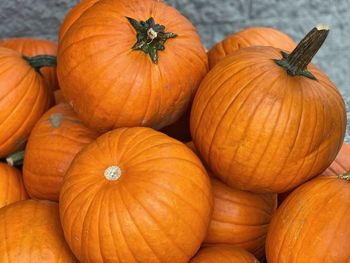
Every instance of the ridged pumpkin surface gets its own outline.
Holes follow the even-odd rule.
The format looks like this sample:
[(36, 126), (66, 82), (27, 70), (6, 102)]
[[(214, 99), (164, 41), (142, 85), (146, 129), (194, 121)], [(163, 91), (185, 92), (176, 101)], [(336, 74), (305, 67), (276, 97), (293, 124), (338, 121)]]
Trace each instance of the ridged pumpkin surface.
[(300, 76), (292, 77), (272, 59), (282, 59), (280, 50), (270, 47), (249, 47), (238, 51), (221, 62), (209, 72), (203, 81), (195, 97), (191, 114), (191, 132), (193, 141), (201, 156), (220, 179), (227, 184), (244, 190), (257, 191), (284, 192), (289, 190), (324, 171), (334, 160), (342, 144), (345, 132), (346, 120), (345, 105), (339, 92), (325, 74), (311, 64), (307, 68), (318, 80), (314, 80)]
[(202, 248), (197, 254), (190, 262), (191, 263), (247, 263), (260, 263), (253, 255), (246, 251), (240, 248), (228, 246), (220, 245), (222, 246), (217, 246)]
[(349, 171), (350, 171), (350, 147), (348, 144), (344, 143), (338, 154), (336, 158), (333, 162), (327, 169), (327, 170), (323, 172), (323, 175), (328, 175), (326, 176), (332, 175), (336, 175), (343, 174)]
[(71, 9), (64, 19), (64, 20), (61, 25), (59, 31), (59, 37), (58, 35), (59, 42), (61, 41), (66, 33), (72, 25), (81, 15), (99, 0), (82, 0), (72, 9)]
[(350, 230), (349, 226), (350, 218), (350, 182), (345, 180), (340, 179), (335, 176), (326, 176), (313, 179), (301, 186), (290, 194), (278, 209), (271, 222), (266, 243), (266, 252), (268, 263), (280, 263), (323, 262), (331, 263), (350, 262), (350, 252), (349, 248), (350, 240)]
[(19, 52), (6, 48), (0, 47), (0, 136), (0, 158), (4, 157), (22, 147), (35, 123), (47, 109), (49, 102), (49, 93), (43, 78), (39, 73), (24, 60)]
[(98, 137), (98, 134), (85, 126), (82, 123), (69, 105), (64, 102), (52, 108), (41, 117), (34, 127), (29, 137), (26, 148), (23, 169), (23, 176), (25, 185), (28, 192), (32, 198), (50, 200), (58, 200), (63, 178), (71, 163), (76, 155), (83, 147), (91, 142)]
[[(160, 129), (174, 122), (184, 113), (208, 68), (207, 56), (193, 25), (175, 9), (160, 1), (154, 0), (119, 0), (101, 0), (96, 3), (83, 14), (72, 25), (60, 43), (58, 55), (58, 76), (61, 88), (65, 97), (86, 125), (100, 131), (107, 131), (118, 127), (145, 126)], [(150, 55), (140, 50), (131, 50), (137, 39), (137, 32), (127, 18), (132, 18), (139, 22), (150, 18), (154, 18), (155, 23), (163, 25), (165, 31), (174, 33), (178, 36), (168, 39), (164, 44), (164, 50), (158, 50), (158, 63), (152, 62)]]
[(15, 203), (0, 209), (0, 262), (5, 263), (56, 263), (65, 262), (63, 263), (77, 262), (65, 241), (60, 223), (58, 211), (58, 204), (53, 202), (45, 201), (26, 200)]
[(251, 252), (259, 258), (262, 258), (264, 254), (265, 242), (266, 237), (270, 221), (277, 206), (277, 194), (258, 194), (234, 189), (227, 186), (218, 180), (211, 178), (214, 197), (214, 207), (212, 217), (204, 243), (205, 246), (212, 245), (227, 244), (239, 247)]
[(27, 199), (28, 196), (24, 187), (22, 177), (20, 171), (15, 168), (8, 165), (4, 163), (0, 163), (0, 208), (1, 208), (10, 204), (18, 201)]
[[(8, 39), (0, 40), (0, 46), (8, 48), (15, 50), (24, 55), (31, 57), (39, 55), (51, 55), (56, 56), (57, 52), (57, 44), (51, 41), (42, 39), (26, 38), (12, 38)], [(51, 67), (49, 68), (43, 68), (40, 70), (48, 84), (49, 88), (53, 91), (58, 89), (58, 83), (56, 71), (56, 68)]]
[(172, 262), (188, 262), (198, 250), (205, 236), (210, 219), (213, 204), (211, 188), (208, 176), (200, 161), (192, 151), (185, 145), (161, 133), (148, 128), (122, 128), (105, 134), (83, 149), (74, 160), (65, 177), (60, 196), (60, 215), (66, 239), (72, 250), (79, 260), (83, 262)]
[(287, 35), (277, 29), (265, 27), (250, 27), (229, 36), (222, 41), (218, 43), (213, 47), (212, 47), (208, 53), (209, 61), (210, 68), (212, 68), (220, 61), (224, 58), (238, 50), (242, 48), (253, 46), (270, 46), (274, 47), (279, 48), (286, 51), (292, 51), (296, 47), (296, 43)]

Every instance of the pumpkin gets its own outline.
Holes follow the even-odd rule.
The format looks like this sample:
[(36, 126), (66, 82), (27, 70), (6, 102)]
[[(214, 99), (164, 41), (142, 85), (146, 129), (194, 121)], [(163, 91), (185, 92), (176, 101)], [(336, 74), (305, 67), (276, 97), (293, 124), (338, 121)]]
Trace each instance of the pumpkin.
[(341, 176), (325, 176), (315, 178), (304, 184), (291, 193), (278, 209), (273, 218), (270, 224), (266, 244), (266, 252), (268, 263), (280, 263), (287, 262), (291, 263), (308, 262), (349, 262), (350, 254), (349, 246), (350, 242), (350, 230), (348, 224), (350, 220), (350, 174)]
[(181, 141), (186, 142), (187, 142), (191, 141), (190, 126), (189, 127), (190, 114), (191, 110), (189, 108), (180, 119), (174, 123), (161, 129), (160, 131), (168, 135), (169, 136)]
[[(24, 55), (24, 56), (33, 57), (39, 55), (51, 55), (56, 56), (57, 52), (57, 44), (51, 41), (42, 39), (24, 38), (12, 38), (8, 39), (0, 40), (0, 46), (15, 50)], [(43, 75), (48, 84), (49, 88), (53, 91), (58, 89), (58, 82), (56, 72), (56, 68), (52, 67), (48, 67), (46, 68), (42, 68), (40, 71)]]
[(207, 56), (193, 25), (175, 9), (160, 1), (154, 0), (103, 0), (96, 3), (81, 15), (79, 19), (74, 22), (60, 43), (58, 54), (58, 66), (57, 71), (60, 85), (64, 96), (86, 125), (102, 132), (120, 127), (145, 126), (160, 129), (175, 122), (187, 109), (202, 79), (207, 72), (208, 68)]
[(73, 161), (65, 177), (60, 196), (60, 216), (66, 240), (76, 257), (82, 262), (165, 262), (188, 262), (193, 255), (197, 252), (205, 236), (211, 215), (213, 202), (211, 188), (208, 176), (198, 157), (186, 146), (180, 142), (150, 128), (138, 127), (134, 128), (121, 128), (105, 134), (84, 148)]
[(213, 46), (208, 53), (209, 61), (209, 65), (211, 69), (220, 61), (224, 58), (238, 50), (242, 48), (253, 46), (270, 46), (274, 47), (279, 48), (286, 51), (292, 51), (296, 47), (296, 43), (287, 35), (276, 29), (267, 27), (250, 27), (231, 35), (227, 37), (222, 41)]
[(344, 102), (338, 90), (327, 76), (315, 66), (309, 63), (327, 36), (329, 30), (325, 27), (319, 26), (311, 31), (290, 55), (272, 47), (250, 47), (236, 51), (213, 68), (204, 79), (195, 97), (192, 108), (190, 124), (193, 141), (198, 151), (215, 175), (231, 187), (258, 192), (285, 192), (292, 189), (311, 178), (321, 173), (332, 163), (341, 147), (344, 137), (346, 125), (346, 115)]
[(61, 89), (57, 90), (54, 92), (54, 96), (55, 102), (56, 105), (62, 103), (62, 102), (66, 102), (64, 98), (61, 90), (59, 90)]
[(82, 0), (72, 9), (71, 9), (64, 19), (60, 27), (58, 36), (59, 42), (61, 41), (66, 33), (75, 21), (78, 20), (81, 15), (99, 0)]
[(250, 253), (240, 248), (228, 246), (220, 245), (222, 246), (217, 246), (202, 248), (197, 254), (189, 263), (212, 263), (216, 262), (225, 263), (259, 263), (259, 261)]
[(350, 171), (350, 147), (348, 144), (344, 143), (343, 144), (336, 158), (333, 162), (327, 169), (327, 170), (323, 172), (323, 175), (329, 176), (330, 175), (336, 175), (345, 173), (349, 171)]
[(265, 241), (270, 220), (277, 207), (277, 194), (261, 194), (238, 190), (230, 188), (218, 180), (211, 178), (214, 197), (214, 207), (212, 217), (204, 243), (205, 246), (223, 244), (228, 244), (243, 248), (252, 253), (259, 258), (262, 258), (264, 254)]
[(4, 163), (0, 163), (0, 208), (1, 208), (10, 204), (18, 201), (27, 199), (28, 196), (24, 187), (22, 177), (20, 171)]
[(0, 159), (22, 147), (26, 140), (32, 128), (36, 122), (46, 110), (49, 104), (49, 93), (43, 78), (38, 72), (41, 67), (50, 66), (54, 66), (56, 62), (54, 57), (48, 56), (25, 57), (16, 51), (0, 47), (0, 95), (1, 99), (0, 104)]
[(45, 201), (25, 200), (10, 205), (0, 209), (0, 262), (7, 263), (13, 262), (20, 263), (34, 262), (38, 263), (51, 262), (77, 262), (66, 243), (63, 234), (59, 219), (58, 204), (53, 202)]
[(29, 137), (24, 157), (23, 172), (24, 183), (29, 194), (32, 198), (50, 200), (58, 200), (62, 181), (64, 176), (76, 154), (85, 146), (97, 138), (98, 134), (83, 125), (69, 105), (64, 102), (52, 108), (41, 117), (34, 127)]

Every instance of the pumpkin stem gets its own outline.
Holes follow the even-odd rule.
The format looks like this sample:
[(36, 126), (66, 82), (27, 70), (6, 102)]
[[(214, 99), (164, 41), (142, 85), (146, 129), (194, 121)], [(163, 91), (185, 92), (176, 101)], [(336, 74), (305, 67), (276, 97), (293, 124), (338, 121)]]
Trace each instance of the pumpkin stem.
[(23, 59), (27, 61), (29, 65), (33, 67), (39, 74), (42, 67), (56, 67), (57, 65), (56, 57), (55, 56), (47, 55), (40, 55), (32, 57), (23, 56)]
[(347, 172), (338, 176), (339, 178), (343, 180), (350, 181), (350, 171)]
[(304, 76), (314, 80), (316, 80), (315, 76), (311, 72), (307, 70), (307, 67), (326, 39), (329, 32), (329, 25), (318, 25), (311, 30), (300, 42), (290, 55), (282, 51), (283, 58), (280, 60), (274, 60), (278, 65), (286, 69), (288, 74), (292, 76)]
[(121, 171), (120, 167), (116, 166), (111, 166), (106, 169), (105, 168), (104, 174), (105, 178), (110, 181), (114, 181), (118, 180), (121, 176), (122, 175), (122, 171)]
[(162, 51), (165, 50), (165, 42), (170, 38), (174, 38), (178, 36), (175, 33), (165, 32), (165, 26), (156, 23), (152, 17), (145, 21), (138, 21), (130, 17), (126, 17), (131, 25), (135, 29), (137, 34), (136, 39), (137, 37), (137, 42), (133, 45), (132, 50), (140, 50), (149, 55), (153, 63), (156, 64), (158, 63), (158, 51)]
[(19, 166), (23, 164), (24, 156), (24, 151), (20, 151), (16, 152), (10, 155), (6, 158), (6, 162), (11, 166)]

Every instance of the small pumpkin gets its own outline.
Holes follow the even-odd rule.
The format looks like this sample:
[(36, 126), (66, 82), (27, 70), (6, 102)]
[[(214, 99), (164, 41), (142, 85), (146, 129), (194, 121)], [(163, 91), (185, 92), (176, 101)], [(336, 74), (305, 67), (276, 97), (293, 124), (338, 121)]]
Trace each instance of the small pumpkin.
[(59, 42), (61, 41), (66, 33), (75, 21), (79, 19), (81, 15), (99, 0), (82, 0), (72, 9), (71, 9), (64, 19), (60, 27), (58, 36)]
[(0, 163), (0, 208), (1, 208), (10, 204), (18, 201), (27, 199), (28, 196), (24, 187), (22, 177), (20, 171), (15, 168), (8, 165), (4, 163)]
[(276, 263), (287, 262), (291, 263), (308, 262), (348, 262), (350, 257), (350, 252), (349, 248), (350, 240), (350, 231), (348, 223), (350, 220), (350, 174), (338, 176), (324, 176), (315, 178), (299, 187), (291, 193), (278, 209), (273, 218), (270, 224), (266, 244), (266, 252), (268, 263)]
[(48, 200), (58, 200), (60, 188), (65, 174), (74, 158), (81, 149), (98, 137), (98, 134), (85, 126), (82, 123), (69, 105), (64, 103), (55, 106), (45, 113), (39, 120), (34, 127), (29, 137), (24, 157), (23, 172), (24, 183), (29, 194), (32, 198)]
[(13, 262), (20, 263), (37, 262), (35, 263), (58, 262), (63, 262), (68, 263), (77, 261), (71, 252), (65, 241), (60, 223), (58, 211), (58, 204), (53, 202), (45, 201), (25, 200), (10, 205), (0, 209), (0, 262), (7, 263)]
[(209, 224), (213, 202), (211, 188), (208, 176), (198, 157), (184, 144), (161, 133), (148, 128), (137, 127), (116, 129), (103, 135), (83, 149), (73, 161), (65, 177), (60, 196), (60, 216), (66, 240), (73, 252), (81, 262), (118, 262), (121, 258), (125, 262), (179, 262), (188, 262), (198, 250), (204, 238)]
[(72, 24), (60, 43), (58, 54), (58, 66), (57, 71), (60, 85), (64, 96), (86, 125), (102, 132), (120, 127), (145, 126), (160, 129), (178, 120), (188, 107), (202, 79), (208, 71), (208, 63), (206, 53), (194, 26), (174, 8), (159, 0), (119, 0), (106, 0), (97, 2), (88, 9)]
[(230, 186), (245, 190), (260, 192), (285, 192), (294, 188), (313, 177), (321, 173), (332, 163), (341, 147), (344, 137), (346, 125), (346, 115), (344, 102), (338, 90), (327, 76), (310, 62), (313, 57), (324, 41), (329, 31), (323, 25), (315, 28), (305, 37), (290, 55), (272, 47), (250, 47), (239, 50), (222, 61), (210, 71), (203, 81), (195, 97), (192, 109), (190, 123), (193, 141), (201, 156), (213, 171), (222, 181)]
[(241, 248), (230, 246), (221, 245), (217, 246), (202, 248), (190, 262), (191, 263), (212, 263), (216, 262), (225, 263), (259, 263), (259, 261), (250, 253)]
[(38, 72), (42, 67), (51, 66), (55, 66), (56, 62), (55, 57), (51, 56), (45, 56), (26, 57), (16, 51), (6, 48), (0, 47), (0, 82), (0, 94), (1, 98), (0, 103), (0, 158), (3, 158), (21, 148), (26, 140), (32, 128), (36, 122), (46, 110), (50, 101), (49, 91), (43, 78)]
[(251, 27), (242, 30), (231, 35), (227, 37), (222, 41), (213, 46), (208, 53), (209, 61), (209, 65), (211, 69), (220, 61), (229, 55), (242, 48), (253, 46), (270, 46), (274, 47), (279, 48), (286, 51), (292, 51), (296, 47), (296, 43), (286, 34), (276, 29), (267, 27)]
[[(43, 39), (25, 38), (11, 38), (5, 39), (0, 41), (0, 46), (11, 49), (15, 50), (27, 57), (33, 57), (39, 55), (49, 55), (56, 56), (57, 52), (57, 45), (55, 42)], [(58, 83), (56, 71), (56, 67), (47, 67), (40, 70), (48, 84), (49, 88), (53, 91), (58, 89)]]
[(350, 171), (350, 147), (348, 144), (344, 143), (343, 144), (336, 158), (333, 162), (327, 169), (327, 170), (323, 172), (323, 175), (329, 176), (330, 175), (336, 175), (345, 173), (349, 171)]

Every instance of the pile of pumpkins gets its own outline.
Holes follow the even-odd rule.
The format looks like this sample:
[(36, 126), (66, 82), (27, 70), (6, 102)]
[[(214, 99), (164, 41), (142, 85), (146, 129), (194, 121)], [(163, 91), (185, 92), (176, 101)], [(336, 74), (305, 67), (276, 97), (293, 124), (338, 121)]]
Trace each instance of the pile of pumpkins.
[(0, 41), (0, 157), (3, 161), (0, 166), (0, 262), (168, 262), (172, 263), (239, 262), (349, 262), (350, 226), (350, 147), (343, 143), (346, 126), (346, 114), (343, 100), (338, 90), (324, 72), (310, 63), (326, 38), (330, 28), (324, 25), (316, 26), (297, 44), (285, 34), (275, 29), (262, 27), (248, 28), (233, 34), (206, 52), (193, 25), (174, 8), (158, 0), (83, 0), (68, 13), (60, 28), (57, 46), (51, 41), (20, 38)]

